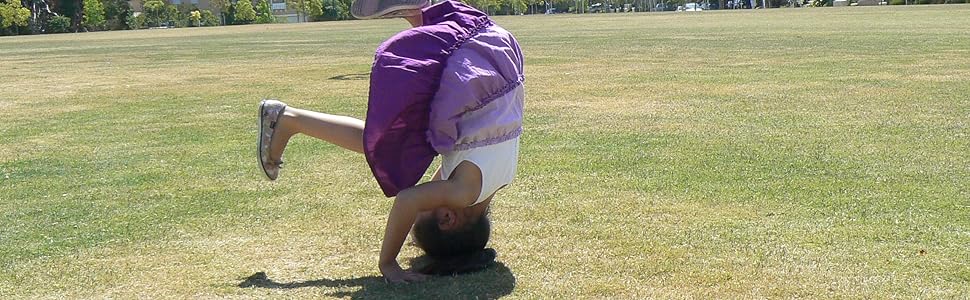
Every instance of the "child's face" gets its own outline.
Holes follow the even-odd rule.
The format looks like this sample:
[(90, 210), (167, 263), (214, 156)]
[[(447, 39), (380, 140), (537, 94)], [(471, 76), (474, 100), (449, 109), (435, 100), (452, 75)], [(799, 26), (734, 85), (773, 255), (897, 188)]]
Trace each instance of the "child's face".
[(447, 206), (443, 206), (432, 210), (419, 213), (415, 223), (418, 223), (429, 218), (434, 218), (437, 222), (439, 229), (443, 231), (449, 231), (460, 228), (466, 225), (471, 219), (466, 209), (455, 209)]

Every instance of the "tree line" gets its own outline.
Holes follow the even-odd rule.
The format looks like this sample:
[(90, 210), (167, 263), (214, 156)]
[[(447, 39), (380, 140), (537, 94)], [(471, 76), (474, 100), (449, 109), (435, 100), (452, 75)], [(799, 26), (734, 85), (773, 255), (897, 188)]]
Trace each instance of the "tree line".
[(127, 0), (0, 0), (0, 35), (34, 34), (137, 29), (156, 27), (196, 27), (232, 24), (269, 23), (276, 21), (267, 0), (245, 1), (213, 0), (212, 7), (215, 11), (199, 9), (195, 4), (174, 4), (166, 0), (145, 0), (141, 13), (135, 13)]
[[(273, 14), (269, 0), (211, 0), (210, 9), (201, 9), (194, 4), (188, 3), (173, 4), (170, 0), (145, 0), (141, 13), (135, 13), (127, 0), (0, 0), (0, 35), (8, 35), (139, 29), (157, 27), (193, 27), (280, 22)], [(668, 7), (689, 2), (703, 2), (720, 3), (723, 8), (725, 0), (462, 0), (466, 3), (492, 15), (540, 14), (550, 12), (588, 12), (587, 8), (596, 3), (615, 8), (635, 7), (637, 11), (645, 11), (658, 4)], [(328, 21), (353, 19), (349, 12), (352, 0), (285, 0), (286, 6), (297, 13), (299, 21)], [(915, 4), (962, 3), (969, 0), (887, 0), (892, 4)], [(831, 0), (813, 0), (818, 5), (831, 5)], [(788, 0), (769, 0), (773, 3), (788, 3)]]
[[(167, 0), (145, 0), (139, 13), (135, 13), (127, 0), (0, 0), (0, 35), (35, 34), (140, 29), (159, 27), (193, 27), (269, 23), (281, 22), (273, 15), (270, 0), (211, 0), (209, 9), (202, 9), (184, 0), (179, 5)], [(589, 4), (589, 0), (554, 0), (550, 1), (532, 0), (463, 0), (469, 4), (492, 15), (526, 14), (543, 13), (549, 8), (558, 7), (561, 12), (567, 11), (572, 6)], [(353, 0), (284, 0), (288, 8), (297, 13), (299, 22), (328, 21), (353, 19), (349, 10)]]

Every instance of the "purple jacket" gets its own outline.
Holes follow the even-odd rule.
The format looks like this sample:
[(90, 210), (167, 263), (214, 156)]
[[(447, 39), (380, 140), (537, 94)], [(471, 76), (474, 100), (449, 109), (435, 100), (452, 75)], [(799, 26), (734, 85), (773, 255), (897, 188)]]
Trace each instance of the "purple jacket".
[(522, 132), (523, 90), (523, 59), (521, 51), (511, 34), (495, 24), (483, 13), (459, 2), (445, 1), (423, 9), (424, 26), (410, 29), (397, 34), (378, 47), (371, 73), (370, 92), (364, 134), (364, 148), (367, 161), (384, 194), (389, 197), (394, 196), (401, 190), (415, 185), (421, 178), (437, 154), (495, 144), (517, 137)]

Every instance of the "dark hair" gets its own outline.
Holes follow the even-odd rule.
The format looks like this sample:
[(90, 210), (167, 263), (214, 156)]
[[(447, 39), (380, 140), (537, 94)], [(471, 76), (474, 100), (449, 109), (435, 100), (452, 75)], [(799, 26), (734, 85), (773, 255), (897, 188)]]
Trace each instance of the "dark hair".
[(485, 248), (490, 236), (490, 222), (487, 211), (474, 222), (452, 231), (442, 231), (438, 226), (438, 220), (435, 215), (424, 219), (414, 225), (414, 238), (417, 245), (424, 250), (428, 258), (421, 262), (424, 266), (414, 268), (421, 273), (439, 275), (452, 275), (480, 271), (488, 267), (495, 259), (496, 253), (493, 249)]

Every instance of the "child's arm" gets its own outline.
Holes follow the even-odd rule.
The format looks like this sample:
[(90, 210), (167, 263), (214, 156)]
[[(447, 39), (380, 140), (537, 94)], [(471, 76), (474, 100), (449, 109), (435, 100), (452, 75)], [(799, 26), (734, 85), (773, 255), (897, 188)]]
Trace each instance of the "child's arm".
[(462, 199), (466, 196), (456, 182), (444, 180), (438, 180), (424, 183), (401, 191), (396, 197), (388, 218), (380, 254), (379, 267), (386, 280), (390, 282), (403, 282), (418, 281), (424, 279), (424, 275), (404, 271), (397, 262), (396, 258), (419, 212), (433, 209), (441, 206), (462, 207)]

